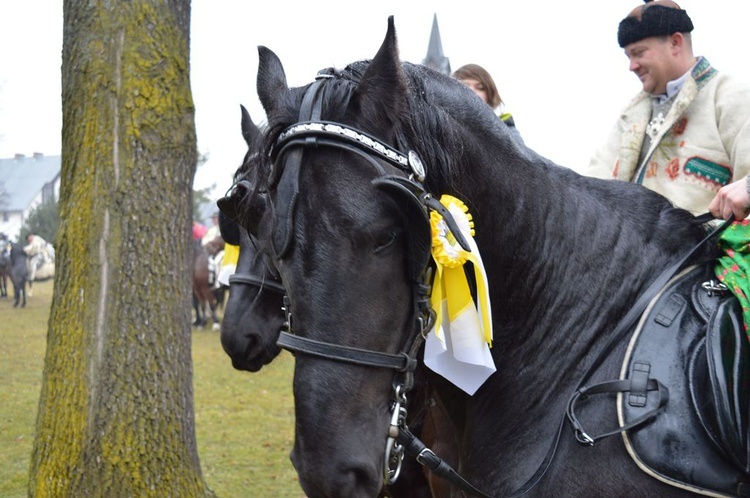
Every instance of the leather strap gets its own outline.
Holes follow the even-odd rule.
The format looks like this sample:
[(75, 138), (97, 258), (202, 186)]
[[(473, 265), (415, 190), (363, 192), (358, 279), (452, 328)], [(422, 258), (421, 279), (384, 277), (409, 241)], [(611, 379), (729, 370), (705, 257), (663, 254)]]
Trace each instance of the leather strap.
[(228, 279), (230, 285), (234, 283), (256, 286), (262, 289), (266, 288), (280, 294), (285, 294), (286, 290), (282, 285), (268, 279), (262, 278), (246, 273), (234, 273)]
[(447, 480), (464, 491), (472, 495), (484, 498), (490, 498), (490, 496), (483, 493), (468, 482), (449, 465), (440, 458), (420, 440), (415, 436), (405, 427), (400, 427), (397, 441), (403, 446), (406, 453), (416, 459), (416, 461), (427, 468), (436, 475)]
[(591, 395), (596, 394), (640, 391), (642, 380), (637, 379), (631, 379), (608, 381), (581, 388), (575, 392), (568, 403), (567, 416), (575, 432), (576, 439), (581, 443), (593, 446), (596, 441), (639, 426), (652, 418), (665, 408), (669, 399), (669, 391), (663, 384), (656, 379), (648, 379), (646, 385), (646, 391), (658, 391), (658, 406), (623, 426), (619, 426), (615, 429), (592, 437), (584, 431), (582, 426), (575, 415), (575, 405), (577, 401)]
[(392, 354), (372, 351), (324, 342), (298, 336), (282, 331), (277, 342), (279, 346), (293, 352), (297, 352), (327, 359), (367, 366), (389, 368), (401, 372), (413, 372), (417, 365), (417, 360), (409, 357), (408, 353)]

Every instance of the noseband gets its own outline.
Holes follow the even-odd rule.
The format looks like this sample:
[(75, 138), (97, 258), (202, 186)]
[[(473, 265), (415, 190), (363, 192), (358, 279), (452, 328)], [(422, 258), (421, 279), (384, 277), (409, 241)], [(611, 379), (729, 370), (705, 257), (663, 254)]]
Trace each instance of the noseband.
[(228, 278), (230, 286), (233, 284), (241, 284), (258, 287), (262, 290), (267, 289), (276, 293), (279, 294), (285, 295), (286, 291), (284, 287), (280, 284), (271, 280), (248, 273), (242, 273), (236, 272)]

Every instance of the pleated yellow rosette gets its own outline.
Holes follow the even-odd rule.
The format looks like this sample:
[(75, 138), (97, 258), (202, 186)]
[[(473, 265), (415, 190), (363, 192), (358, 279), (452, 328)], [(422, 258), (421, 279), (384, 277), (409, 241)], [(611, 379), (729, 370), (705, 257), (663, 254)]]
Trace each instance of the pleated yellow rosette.
[[(479, 251), (474, 240), (474, 225), (467, 206), (461, 200), (449, 195), (443, 195), (440, 201), (452, 215), (463, 237), (470, 247), (470, 251), (463, 250), (440, 213), (431, 210), (430, 219), (432, 231), (432, 255), (436, 265), (435, 277), (432, 285), (431, 304), (436, 313), (435, 334), (429, 334), (425, 349), (425, 364), (471, 395), (496, 370), (489, 349), (492, 343), (492, 317), (486, 275)], [(477, 306), (472, 298), (464, 267), (467, 261), (471, 262), (477, 286)]]

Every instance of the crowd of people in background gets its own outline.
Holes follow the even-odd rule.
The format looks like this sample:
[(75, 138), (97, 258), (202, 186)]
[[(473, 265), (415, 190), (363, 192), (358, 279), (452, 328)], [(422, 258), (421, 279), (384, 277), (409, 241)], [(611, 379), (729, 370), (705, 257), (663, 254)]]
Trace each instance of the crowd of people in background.
[(221, 236), (218, 217), (219, 213), (214, 211), (211, 218), (211, 226), (207, 227), (197, 220), (193, 221), (192, 233), (194, 242), (200, 240), (201, 245), (207, 252), (209, 264), (209, 281), (216, 293), (220, 306), (225, 298), (225, 292), (229, 286), (229, 277), (234, 273), (239, 255), (239, 247), (225, 242)]
[[(33, 294), (33, 284), (40, 276), (43, 280), (54, 275), (54, 269), (48, 270), (39, 275), (38, 274), (45, 265), (54, 265), (55, 259), (55, 251), (53, 245), (40, 236), (32, 232), (26, 236), (26, 244), (21, 247), (26, 258), (27, 274), (25, 278), (25, 282), (28, 287), (25, 294), (30, 298)], [(10, 264), (9, 257), (11, 242), (8, 236), (4, 233), (0, 233), (0, 277), (5, 275), (5, 265)], [(5, 291), (2, 296), (5, 297)]]

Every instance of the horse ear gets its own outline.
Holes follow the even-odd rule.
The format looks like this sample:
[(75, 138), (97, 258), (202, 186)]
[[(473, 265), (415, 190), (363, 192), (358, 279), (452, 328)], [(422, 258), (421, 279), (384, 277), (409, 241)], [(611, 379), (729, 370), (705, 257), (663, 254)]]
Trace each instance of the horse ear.
[(289, 90), (284, 69), (277, 55), (269, 49), (263, 46), (259, 46), (259, 66), (256, 85), (259, 98), (268, 116), (275, 110), (279, 108), (282, 95)]
[(395, 125), (399, 120), (398, 116), (404, 112), (407, 106), (407, 87), (406, 78), (401, 66), (400, 62), (393, 16), (389, 16), (386, 36), (379, 50), (368, 66), (353, 96), (352, 103), (357, 106), (362, 115), (375, 118), (377, 123), (382, 124)]
[(259, 129), (252, 120), (248, 111), (243, 105), (240, 105), (242, 115), (241, 124), (242, 134), (249, 148), (253, 148), (261, 133)]

